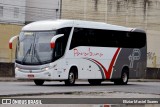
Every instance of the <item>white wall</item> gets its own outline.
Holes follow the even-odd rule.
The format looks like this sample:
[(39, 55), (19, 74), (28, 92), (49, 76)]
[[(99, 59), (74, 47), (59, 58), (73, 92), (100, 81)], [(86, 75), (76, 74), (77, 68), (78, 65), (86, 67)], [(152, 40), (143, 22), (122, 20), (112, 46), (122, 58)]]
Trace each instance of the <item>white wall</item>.
[(59, 11), (60, 4), (60, 0), (26, 0), (26, 21), (28, 22), (33, 21), (44, 20), (53, 19), (57, 19), (59, 18), (59, 14), (60, 10)]
[[(15, 1), (11, 0), (0, 0), (0, 7), (3, 7), (2, 11), (1, 9), (0, 12), (3, 11), (3, 15), (0, 15), (0, 23), (6, 23), (4, 22), (11, 23), (19, 23), (23, 24), (25, 21), (25, 10), (26, 0), (13, 0)], [(15, 8), (19, 9), (17, 10), (19, 11), (15, 11)], [(16, 13), (16, 17), (15, 15)]]
[[(60, 0), (0, 0), (0, 8), (1, 8), (2, 5), (3, 9), (0, 9), (0, 13), (3, 10), (3, 15), (0, 14), (0, 18), (0, 23), (6, 23), (4, 22), (11, 23), (22, 23), (36, 21), (40, 20), (57, 19), (60, 17)], [(17, 12), (16, 11), (17, 17), (15, 17), (15, 8), (18, 8), (19, 13)]]

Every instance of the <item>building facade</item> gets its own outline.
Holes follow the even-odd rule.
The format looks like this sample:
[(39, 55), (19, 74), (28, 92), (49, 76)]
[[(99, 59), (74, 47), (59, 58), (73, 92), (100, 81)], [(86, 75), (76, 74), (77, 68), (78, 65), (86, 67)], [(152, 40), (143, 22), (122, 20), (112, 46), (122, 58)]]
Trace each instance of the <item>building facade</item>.
[(9, 51), (8, 44), (10, 37), (11, 37), (18, 34), (20, 31), (25, 22), (25, 10), (26, 0), (15, 0), (13, 3), (13, 0), (0, 0), (0, 76), (10, 76), (14, 75), (14, 70), (13, 68), (14, 64), (10, 64), (9, 62), (13, 62), (14, 56), (15, 48), (15, 44), (14, 42), (14, 47), (11, 51), (10, 49)]
[[(14, 35), (17, 35), (24, 24), (25, 22), (25, 10), (26, 0), (18, 0), (14, 1), (14, 4), (12, 0), (0, 0), (0, 44), (1, 42), (0, 49), (0, 62), (9, 62), (13, 61), (11, 60), (14, 56), (14, 54), (12, 58), (11, 54), (11, 50), (8, 49), (8, 42), (10, 37)], [(14, 52), (15, 51), (15, 47), (12, 51)]]
[(13, 0), (0, 0), (0, 23), (10, 23), (23, 24), (25, 21), (25, 13), (26, 7), (25, 9), (26, 4), (26, 0), (15, 0), (13, 3)]
[(59, 19), (60, 17), (60, 0), (26, 0), (26, 23), (29, 23), (35, 21), (42, 20), (55, 19)]

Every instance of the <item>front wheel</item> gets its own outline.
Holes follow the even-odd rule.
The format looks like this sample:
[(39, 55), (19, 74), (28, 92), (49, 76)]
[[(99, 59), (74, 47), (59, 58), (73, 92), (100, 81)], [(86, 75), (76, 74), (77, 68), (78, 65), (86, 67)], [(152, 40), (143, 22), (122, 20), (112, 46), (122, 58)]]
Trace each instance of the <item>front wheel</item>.
[(44, 81), (45, 80), (34, 80), (34, 83), (39, 86), (43, 85)]
[(76, 75), (72, 69), (69, 73), (68, 78), (69, 79), (65, 81), (65, 85), (70, 85), (68, 86), (74, 85), (76, 79)]

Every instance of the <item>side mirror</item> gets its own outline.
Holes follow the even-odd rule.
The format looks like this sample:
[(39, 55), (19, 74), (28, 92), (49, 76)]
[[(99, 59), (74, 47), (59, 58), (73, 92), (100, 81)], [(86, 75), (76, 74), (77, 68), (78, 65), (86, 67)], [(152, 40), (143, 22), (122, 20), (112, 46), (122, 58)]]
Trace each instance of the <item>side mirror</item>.
[(12, 44), (14, 40), (18, 38), (18, 35), (13, 37), (9, 40), (9, 49), (12, 49)]
[(50, 46), (52, 49), (55, 48), (55, 43), (57, 39), (65, 35), (63, 34), (60, 34), (56, 35), (52, 38), (50, 42)]

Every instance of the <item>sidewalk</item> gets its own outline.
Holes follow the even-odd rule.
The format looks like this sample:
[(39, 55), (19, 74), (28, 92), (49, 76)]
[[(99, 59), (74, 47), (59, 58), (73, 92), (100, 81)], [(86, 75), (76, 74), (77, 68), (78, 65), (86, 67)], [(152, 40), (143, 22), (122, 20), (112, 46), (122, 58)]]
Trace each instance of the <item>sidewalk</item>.
[[(29, 81), (33, 81), (31, 80), (17, 80), (16, 78), (12, 77), (0, 77), (0, 82), (20, 82)], [(160, 79), (129, 79), (129, 82), (160, 82)]]

